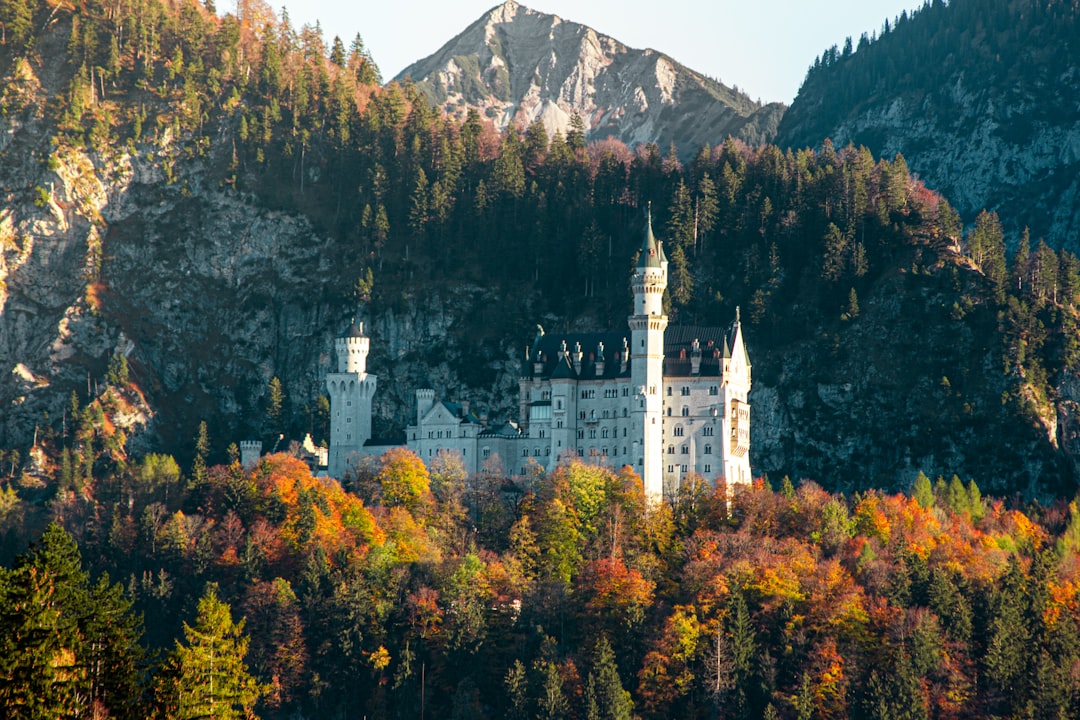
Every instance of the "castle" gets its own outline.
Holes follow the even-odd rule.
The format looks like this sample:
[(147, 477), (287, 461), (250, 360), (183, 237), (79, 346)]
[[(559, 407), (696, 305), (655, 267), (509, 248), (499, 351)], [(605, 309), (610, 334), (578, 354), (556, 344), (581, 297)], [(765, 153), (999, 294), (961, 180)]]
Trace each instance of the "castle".
[[(690, 473), (714, 481), (724, 478), (729, 484), (750, 482), (749, 445), (751, 366), (746, 352), (738, 312), (730, 328), (669, 326), (662, 301), (668, 278), (668, 260), (653, 233), (650, 216), (637, 266), (630, 277), (635, 302), (626, 331), (591, 333), (546, 333), (538, 326), (535, 339), (526, 350), (519, 385), (519, 422), (488, 427), (471, 411), (467, 403), (437, 402), (433, 389), (418, 389), (415, 422), (406, 429), (406, 446), (428, 463), (441, 453), (457, 453), (468, 472), (475, 473), (492, 455), (499, 455), (507, 472), (525, 474), (533, 463), (548, 471), (564, 459), (572, 457), (617, 468), (628, 464), (642, 477), (646, 496), (654, 501), (671, 496)], [(335, 341), (339, 372), (328, 374), (326, 381), (331, 403), (329, 474), (339, 479), (359, 457), (384, 453), (388, 446), (371, 445), (371, 408), (377, 378), (365, 371), (369, 343), (361, 325), (353, 324), (346, 336)]]

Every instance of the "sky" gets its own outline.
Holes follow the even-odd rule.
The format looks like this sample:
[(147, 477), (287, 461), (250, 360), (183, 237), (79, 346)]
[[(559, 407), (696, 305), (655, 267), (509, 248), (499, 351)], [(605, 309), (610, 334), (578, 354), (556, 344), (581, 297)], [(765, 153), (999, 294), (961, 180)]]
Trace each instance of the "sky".
[[(633, 48), (650, 47), (699, 72), (735, 86), (756, 100), (791, 103), (813, 59), (833, 44), (840, 46), (849, 35), (856, 44), (861, 34), (879, 33), (885, 20), (922, 5), (922, 0), (653, 0), (526, 0), (525, 7), (587, 25)], [(284, 3), (295, 27), (320, 21), (327, 43), (337, 34), (347, 46), (359, 32), (387, 81), (413, 62), (428, 56), (497, 4), (496, 0), (416, 0), (357, 2), (353, 0), (307, 0), (294, 6)]]

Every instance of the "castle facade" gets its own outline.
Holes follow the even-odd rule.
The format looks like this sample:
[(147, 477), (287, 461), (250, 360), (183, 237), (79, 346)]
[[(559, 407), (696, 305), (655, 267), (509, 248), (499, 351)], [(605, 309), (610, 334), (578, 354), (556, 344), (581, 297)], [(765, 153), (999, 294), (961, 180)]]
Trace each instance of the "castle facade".
[[(649, 219), (638, 263), (630, 279), (635, 301), (626, 330), (595, 333), (546, 333), (538, 325), (536, 337), (526, 350), (519, 385), (519, 421), (493, 426), (482, 423), (467, 404), (436, 400), (434, 390), (418, 389), (415, 422), (406, 428), (406, 445), (427, 463), (442, 453), (457, 453), (468, 472), (476, 473), (491, 456), (498, 455), (507, 473), (525, 475), (533, 465), (549, 471), (564, 459), (573, 458), (617, 468), (628, 465), (642, 477), (646, 496), (654, 501), (673, 496), (685, 478), (694, 473), (714, 482), (747, 483), (752, 479), (749, 461), (751, 368), (738, 315), (729, 327), (669, 326), (662, 300), (667, 284), (668, 262), (654, 235)], [(357, 458), (383, 452), (387, 447), (371, 445), (371, 401), (377, 378), (365, 371), (369, 343), (360, 326), (353, 325), (346, 337), (336, 341), (339, 371), (326, 376), (331, 405), (330, 475), (340, 478)]]

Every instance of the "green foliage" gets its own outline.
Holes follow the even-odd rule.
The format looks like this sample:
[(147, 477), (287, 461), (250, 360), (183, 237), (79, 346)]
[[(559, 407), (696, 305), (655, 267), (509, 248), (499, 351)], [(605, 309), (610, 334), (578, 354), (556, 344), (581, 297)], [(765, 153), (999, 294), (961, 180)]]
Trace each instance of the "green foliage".
[(912, 495), (922, 508), (931, 508), (934, 504), (934, 496), (929, 478), (921, 471), (916, 476), (912, 489)]
[(430, 495), (430, 476), (424, 463), (413, 453), (404, 449), (393, 449), (384, 454), (376, 479), (381, 489), (381, 499), (383, 504), (389, 507), (402, 506), (414, 513), (422, 509)]
[(208, 589), (199, 601), (194, 626), (184, 623), (184, 641), (178, 640), (155, 684), (155, 704), (161, 716), (182, 719), (209, 717), (228, 719), (248, 717), (259, 698), (267, 691), (249, 673), (244, 658), (250, 640), (244, 635), (244, 621), (233, 622), (229, 605), (219, 600), (214, 589)]

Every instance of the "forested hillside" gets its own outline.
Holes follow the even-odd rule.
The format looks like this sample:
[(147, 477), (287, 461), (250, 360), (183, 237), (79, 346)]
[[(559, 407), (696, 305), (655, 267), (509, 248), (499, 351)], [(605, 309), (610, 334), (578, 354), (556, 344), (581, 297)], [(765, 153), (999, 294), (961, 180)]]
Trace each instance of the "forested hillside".
[(816, 146), (827, 137), (839, 145), (851, 142), (869, 147), (875, 155), (904, 153), (912, 169), (929, 185), (942, 192), (966, 217), (986, 208), (997, 211), (1010, 232), (1010, 248), (1014, 248), (1023, 228), (1029, 226), (1034, 237), (1043, 237), (1054, 246), (1077, 251), (1077, 233), (1080, 228), (1080, 186), (1078, 182), (1080, 129), (1074, 99), (1080, 89), (1080, 13), (1074, 3), (1062, 0), (934, 0), (910, 15), (905, 12), (877, 32), (828, 50), (810, 68), (797, 97), (783, 118), (777, 142), (784, 146)]
[[(675, 323), (720, 324), (742, 307), (755, 374), (753, 466), (760, 472), (818, 479), (838, 488), (905, 488), (918, 471), (976, 478), (995, 493), (1071, 494), (1077, 455), (1076, 257), (1031, 241), (1007, 263), (1001, 223), (993, 213), (961, 218), (942, 197), (912, 177), (903, 158), (876, 161), (865, 148), (788, 152), (729, 141), (684, 163), (656, 147), (586, 142), (580, 131), (548, 138), (539, 123), (499, 134), (473, 114), (462, 124), (439, 116), (408, 86), (376, 87), (377, 71), (357, 38), (350, 50), (308, 25), (298, 31), (254, 2), (220, 19), (196, 4), (80, 8), (8, 2), (30, 12), (29, 32), (8, 34), (5, 59), (4, 236), (0, 356), (2, 360), (0, 438), (13, 476), (54, 483), (64, 449), (91, 473), (124, 473), (149, 451), (191, 459), (190, 440), (202, 420), (218, 440), (209, 459), (225, 460), (224, 447), (246, 437), (325, 437), (326, 406), (322, 385), (333, 340), (357, 312), (368, 319), (374, 341), (370, 368), (382, 377), (376, 403), (378, 435), (402, 429), (418, 386), (470, 400), (492, 417), (512, 417), (520, 355), (537, 322), (586, 328), (622, 327), (629, 309), (627, 279), (649, 203), (672, 262), (668, 304)], [(92, 408), (107, 420), (83, 424), (72, 407)]]
[(69, 530), (51, 524), (31, 551), (0, 572), (0, 703), (11, 718), (85, 714), (90, 707), (107, 717), (242, 717), (240, 707), (254, 708), (260, 717), (597, 718), (906, 718), (1073, 717), (1078, 711), (1080, 515), (1074, 503), (1018, 510), (982, 495), (976, 484), (917, 477), (911, 497), (871, 491), (845, 499), (813, 484), (746, 487), (727, 505), (722, 489), (688, 486), (673, 505), (646, 508), (637, 476), (576, 463), (509, 487), (496, 460), (470, 479), (450, 460), (427, 471), (419, 459), (401, 450), (362, 470), (348, 485), (312, 478), (303, 463), (284, 455), (268, 456), (249, 473), (234, 463), (182, 477), (148, 461), (136, 483), (80, 482), (42, 507), (5, 496), (2, 513), (8, 542), (33, 538), (49, 515)]

